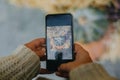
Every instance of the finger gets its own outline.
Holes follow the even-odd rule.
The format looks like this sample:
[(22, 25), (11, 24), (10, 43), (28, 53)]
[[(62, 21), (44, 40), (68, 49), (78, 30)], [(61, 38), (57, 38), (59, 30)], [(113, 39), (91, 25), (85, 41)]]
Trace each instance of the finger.
[(68, 78), (69, 77), (69, 73), (65, 73), (58, 72), (54, 73), (58, 76)]
[(69, 70), (68, 63), (63, 63), (65, 64), (61, 64), (58, 68), (58, 71), (64, 73), (62, 72), (66, 73), (64, 72), (69, 72)]
[(70, 62), (63, 64), (62, 63), (58, 69), (59, 72), (64, 73), (68, 72), (68, 73), (75, 68), (81, 65), (82, 62), (80, 61), (72, 61), (74, 62)]
[(79, 53), (79, 54), (82, 53), (88, 53), (81, 45), (80, 43), (75, 43), (74, 46), (75, 46), (75, 50), (76, 54)]
[(41, 51), (45, 53), (46, 51), (47, 50), (43, 47), (39, 47), (35, 50), (38, 51), (40, 51), (41, 53)]
[(42, 48), (42, 51), (45, 52), (47, 50), (44, 48)]
[(45, 56), (45, 51), (40, 50), (36, 50), (38, 51), (35, 51), (40, 58), (44, 56)]
[(40, 58), (46, 55), (43, 53), (37, 52), (37, 53)]
[(38, 44), (45, 44), (46, 40), (45, 42), (45, 38), (38, 38), (38, 39), (40, 43)]
[(46, 45), (44, 44), (39, 44), (41, 45), (37, 46), (37, 49), (40, 50), (44, 51), (45, 53), (46, 49)]
[(74, 44), (75, 48), (75, 51), (77, 54), (80, 49), (81, 51), (81, 46), (77, 43)]
[(46, 45), (47, 44), (41, 44), (40, 47), (44, 47), (45, 49)]
[(48, 69), (41, 68), (40, 70), (40, 74), (49, 74), (53, 73), (53, 72), (46, 70)]
[(33, 41), (37, 48), (38, 47), (43, 47), (44, 44), (45, 46), (45, 38), (40, 38), (33, 40)]

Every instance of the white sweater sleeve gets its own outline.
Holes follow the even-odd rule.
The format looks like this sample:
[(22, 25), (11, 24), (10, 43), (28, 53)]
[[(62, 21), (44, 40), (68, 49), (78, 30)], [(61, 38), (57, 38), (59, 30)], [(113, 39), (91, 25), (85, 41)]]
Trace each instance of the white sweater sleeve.
[(0, 58), (0, 80), (32, 80), (33, 76), (34, 78), (35, 76), (38, 72), (40, 68), (40, 60), (38, 56), (31, 50), (25, 46), (24, 45), (19, 47), (13, 52), (13, 53), (12, 55), (5, 57)]
[(77, 68), (73, 69), (70, 73), (70, 80), (118, 80), (114, 78), (109, 75), (103, 67), (104, 66), (99, 65), (101, 64), (93, 63), (88, 63), (90, 64), (85, 64), (80, 66)]

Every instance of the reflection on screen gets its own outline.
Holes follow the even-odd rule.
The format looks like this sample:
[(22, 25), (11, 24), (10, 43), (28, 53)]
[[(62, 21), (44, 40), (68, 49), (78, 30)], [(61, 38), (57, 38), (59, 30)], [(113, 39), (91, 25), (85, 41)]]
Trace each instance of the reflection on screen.
[(71, 47), (72, 43), (72, 39), (71, 30), (71, 26), (47, 26), (47, 48), (48, 49), (47, 52), (48, 50), (47, 54), (48, 52), (47, 57), (49, 60), (67, 60), (72, 59), (72, 45)]

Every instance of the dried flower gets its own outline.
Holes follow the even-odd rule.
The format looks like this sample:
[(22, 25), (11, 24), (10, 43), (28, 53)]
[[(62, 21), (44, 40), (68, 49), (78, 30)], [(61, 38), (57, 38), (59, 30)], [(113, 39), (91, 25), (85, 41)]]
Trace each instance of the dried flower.
[(102, 59), (101, 57), (102, 60), (110, 58), (109, 59), (113, 62), (118, 62), (116, 60), (120, 58), (120, 44), (119, 46), (120, 42), (120, 20), (118, 20), (118, 21), (114, 23), (115, 27), (116, 27), (116, 31), (111, 35), (111, 41), (108, 46), (108, 51), (106, 53), (108, 54), (103, 55)]
[(42, 9), (49, 13), (53, 13), (64, 12), (69, 12), (77, 10), (75, 9), (85, 8), (91, 6), (98, 7), (105, 6), (110, 4), (111, 0), (10, 0), (13, 4), (25, 6), (31, 7), (38, 8)]

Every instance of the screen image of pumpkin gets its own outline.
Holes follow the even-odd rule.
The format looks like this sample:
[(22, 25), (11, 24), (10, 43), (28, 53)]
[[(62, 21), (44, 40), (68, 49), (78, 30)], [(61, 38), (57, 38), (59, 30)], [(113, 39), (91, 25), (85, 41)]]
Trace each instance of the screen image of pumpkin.
[(48, 37), (47, 39), (48, 43), (47, 45), (50, 45), (46, 47), (48, 47), (48, 59), (54, 59), (58, 60), (65, 59), (72, 59), (72, 47), (70, 45), (72, 44), (72, 40), (70, 39), (72, 39), (71, 34), (71, 27), (69, 26), (58, 26), (54, 27), (47, 27), (47, 31)]
[(106, 12), (98, 10), (99, 9), (91, 8), (86, 8), (84, 9), (80, 9), (73, 13), (74, 18), (73, 23), (74, 21), (74, 40), (77, 41), (86, 43), (98, 40), (101, 38), (102, 38), (102, 37), (106, 31), (108, 27), (109, 21), (108, 23), (107, 16)]

